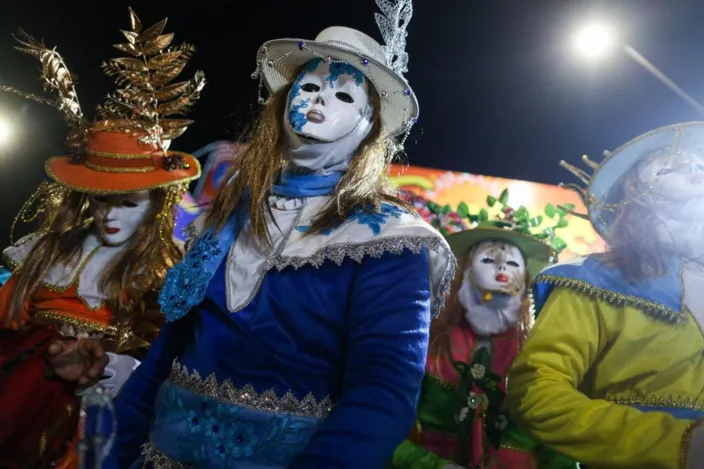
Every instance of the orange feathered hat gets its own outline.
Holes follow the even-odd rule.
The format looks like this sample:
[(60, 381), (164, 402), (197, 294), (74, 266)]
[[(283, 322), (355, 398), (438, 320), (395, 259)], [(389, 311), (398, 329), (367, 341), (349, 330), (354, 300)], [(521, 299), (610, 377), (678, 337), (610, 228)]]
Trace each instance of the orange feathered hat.
[(193, 121), (167, 117), (184, 114), (198, 99), (205, 84), (204, 74), (198, 70), (192, 79), (176, 83), (171, 83), (183, 70), (195, 49), (187, 44), (170, 47), (174, 34), (163, 34), (166, 18), (148, 28), (144, 28), (133, 10), (129, 9), (131, 28), (122, 32), (128, 42), (114, 46), (128, 56), (111, 59), (103, 64), (103, 71), (118, 83), (117, 92), (108, 95), (104, 104), (98, 106), (98, 122), (90, 122), (85, 118), (77, 97), (75, 80), (58, 51), (24, 33), (17, 39), (21, 46), (16, 48), (40, 60), (45, 87), (56, 94), (53, 100), (0, 85), (0, 91), (10, 92), (58, 108), (72, 128), (67, 138), (70, 155), (50, 158), (45, 165), (46, 173), (59, 184), (73, 190), (96, 194), (127, 193), (185, 183), (198, 178), (202, 172), (197, 158), (185, 153), (168, 150), (171, 141), (182, 134)]

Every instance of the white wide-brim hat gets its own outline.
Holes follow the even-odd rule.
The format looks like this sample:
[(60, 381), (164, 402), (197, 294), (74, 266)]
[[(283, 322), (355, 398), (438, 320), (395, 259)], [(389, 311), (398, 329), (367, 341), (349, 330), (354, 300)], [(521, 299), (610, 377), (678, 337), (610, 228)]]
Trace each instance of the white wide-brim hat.
[(386, 134), (393, 136), (404, 134), (417, 121), (419, 110), (417, 98), (403, 76), (389, 67), (389, 61), (382, 46), (376, 41), (362, 32), (346, 27), (329, 27), (320, 33), (314, 41), (299, 39), (277, 39), (269, 41), (262, 45), (258, 53), (258, 69), (254, 76), (261, 74), (266, 85), (270, 92), (275, 93), (290, 85), (296, 78), (302, 66), (314, 59), (323, 59), (326, 63), (339, 62), (346, 63), (360, 70), (370, 81), (380, 95), (382, 103), (380, 113)]
[(604, 238), (608, 240), (611, 234), (611, 226), (615, 219), (617, 206), (635, 201), (622, 201), (622, 178), (633, 169), (640, 161), (654, 150), (666, 148), (673, 154), (684, 151), (704, 156), (704, 122), (689, 122), (675, 124), (652, 130), (633, 139), (614, 150), (605, 152), (606, 158), (598, 165), (584, 157), (593, 169), (592, 176), (564, 162), (560, 163), (588, 184), (582, 191), (582, 196), (588, 211), (588, 217), (596, 231)]

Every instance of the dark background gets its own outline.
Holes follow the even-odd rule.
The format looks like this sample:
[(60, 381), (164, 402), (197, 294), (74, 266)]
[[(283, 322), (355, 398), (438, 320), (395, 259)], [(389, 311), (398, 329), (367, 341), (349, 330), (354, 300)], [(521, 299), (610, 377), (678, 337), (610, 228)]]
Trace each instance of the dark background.
[[(556, 164), (561, 158), (575, 162), (584, 152), (599, 160), (601, 150), (613, 148), (643, 132), (662, 125), (699, 118), (696, 113), (629, 58), (618, 53), (599, 64), (588, 64), (573, 55), (569, 39), (579, 25), (593, 18), (605, 19), (618, 28), (620, 37), (652, 61), (698, 100), (704, 100), (704, 29), (704, 2), (679, 0), (613, 0), (607, 1), (545, 0), (416, 0), (414, 17), (409, 26), (410, 73), (406, 76), (420, 99), (420, 120), (406, 146), (409, 164), (550, 183), (570, 179)], [(205, 70), (209, 83), (191, 116), (197, 121), (171, 148), (192, 151), (216, 139), (233, 138), (233, 130), (256, 109), (256, 85), (251, 79), (257, 48), (266, 40), (281, 37), (312, 39), (326, 26), (341, 25), (357, 28), (381, 41), (372, 13), (378, 11), (373, 0), (349, 2), (288, 0), (167, 2), (159, 1), (64, 2), (3, 0), (0, 9), (0, 82), (33, 92), (41, 91), (35, 59), (13, 50), (12, 32), (20, 28), (58, 48), (80, 81), (78, 91), (84, 112), (90, 112), (112, 88), (112, 82), (101, 74), (99, 63), (120, 54), (112, 45), (123, 41), (118, 29), (129, 27), (127, 7), (132, 5), (146, 27), (168, 15), (167, 32), (176, 32), (175, 44), (184, 41), (197, 45), (198, 51), (183, 76), (187, 78), (197, 69)], [(56, 110), (0, 94), (0, 116), (16, 128), (12, 144), (0, 148), (0, 244), (6, 245), (11, 220), (42, 178), (44, 159), (64, 152), (63, 141), (67, 128)]]

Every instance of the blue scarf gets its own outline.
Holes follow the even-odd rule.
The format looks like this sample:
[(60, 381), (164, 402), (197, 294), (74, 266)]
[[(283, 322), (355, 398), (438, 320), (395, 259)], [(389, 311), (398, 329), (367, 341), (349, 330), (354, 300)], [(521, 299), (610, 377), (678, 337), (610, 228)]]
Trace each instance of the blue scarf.
[[(197, 240), (181, 262), (169, 270), (159, 296), (159, 303), (166, 318), (166, 322), (173, 322), (187, 315), (190, 310), (203, 301), (209, 282), (226, 256), (230, 247), (235, 241), (241, 229), (247, 221), (249, 208), (246, 193), (221, 232), (216, 234), (214, 227), (209, 227), (201, 237)], [(328, 195), (333, 193), (343, 174), (338, 172), (327, 175), (303, 174), (284, 170), (279, 181), (272, 190), (275, 195), (295, 198)]]
[(274, 186), (273, 191), (275, 195), (294, 198), (327, 195), (333, 193), (343, 174), (342, 172), (335, 172), (328, 175), (302, 174), (287, 170), (282, 173), (279, 183)]

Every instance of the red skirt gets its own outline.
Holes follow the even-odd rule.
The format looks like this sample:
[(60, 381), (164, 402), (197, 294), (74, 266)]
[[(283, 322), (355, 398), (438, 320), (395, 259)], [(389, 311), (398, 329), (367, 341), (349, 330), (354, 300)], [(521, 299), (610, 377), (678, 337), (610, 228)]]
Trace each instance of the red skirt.
[(0, 469), (48, 467), (67, 452), (76, 432), (79, 410), (75, 384), (45, 376), (46, 354), (49, 347), (55, 340), (62, 338), (53, 328), (45, 326), (34, 326), (16, 330), (0, 330), (0, 421)]

